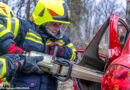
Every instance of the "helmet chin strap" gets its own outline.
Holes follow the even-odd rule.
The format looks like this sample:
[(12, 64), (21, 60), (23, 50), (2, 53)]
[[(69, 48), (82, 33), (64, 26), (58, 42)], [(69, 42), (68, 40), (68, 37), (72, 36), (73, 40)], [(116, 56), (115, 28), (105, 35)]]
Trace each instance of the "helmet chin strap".
[(48, 29), (47, 28), (47, 33), (51, 34), (53, 36), (58, 36), (53, 33)]
[(57, 39), (61, 39), (62, 37), (61, 32), (60, 34), (60, 30), (57, 34), (56, 36), (54, 33), (53, 33), (48, 29), (46, 29), (48, 34), (49, 34), (55, 38)]

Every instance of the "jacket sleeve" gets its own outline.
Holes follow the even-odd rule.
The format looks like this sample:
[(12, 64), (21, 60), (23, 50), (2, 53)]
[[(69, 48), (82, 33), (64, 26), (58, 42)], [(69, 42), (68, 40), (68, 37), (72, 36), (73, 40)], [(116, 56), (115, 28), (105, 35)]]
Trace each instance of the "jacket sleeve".
[(7, 81), (10, 81), (14, 76), (15, 78), (16, 73), (20, 71), (21, 71), (28, 74), (30, 73), (34, 73), (41, 74), (43, 73), (39, 67), (38, 68), (37, 62), (41, 61), (43, 60), (43, 56), (26, 56), (18, 54), (4, 54), (6, 55), (2, 55), (0, 58), (0, 78), (4, 81), (3, 79), (6, 78)]
[(5, 58), (1, 58), (0, 56), (0, 84), (5, 84), (3, 85), (8, 84), (6, 77), (6, 75), (7, 69), (6, 64), (7, 66)]
[[(15, 76), (17, 69), (16, 63), (12, 60), (10, 59), (13, 59), (5, 55), (4, 55), (0, 57), (0, 67), (1, 65), (0, 70), (0, 79), (2, 79), (2, 84), (7, 84), (7, 81), (10, 81), (12, 78), (13, 77)], [(15, 64), (14, 65), (14, 63), (15, 63)]]
[(76, 62), (78, 58), (77, 56), (76, 49), (75, 50), (74, 46), (67, 35), (64, 35), (63, 39), (65, 42), (66, 43), (62, 46), (65, 48), (64, 57), (66, 57), (68, 59), (73, 62), (73, 61)]
[(0, 57), (0, 77), (1, 79), (5, 76), (6, 72), (6, 60), (5, 59)]
[(0, 24), (0, 50), (2, 53), (6, 53), (11, 45), (14, 43), (15, 43), (13, 39), (14, 37), (13, 32), (12, 34), (11, 30), (7, 29), (4, 25)]
[(23, 26), (22, 20), (21, 20), (17, 18), (5, 18), (3, 19), (4, 23), (1, 22), (0, 27), (0, 51), (3, 53), (16, 53), (17, 50), (19, 53), (23, 51), (22, 49), (18, 47), (22, 42), (24, 38), (22, 38), (26, 35), (27, 29), (25, 31), (24, 25), (26, 25), (25, 23)]
[(23, 59), (20, 58), (19, 54), (4, 54), (6, 55), (2, 55), (0, 58), (0, 77), (2, 80), (2, 84), (5, 84), (5, 80), (8, 81), (9, 81), (14, 77), (15, 77), (17, 71), (19, 71), (20, 66), (21, 66), (19, 62), (22, 62), (23, 64)]

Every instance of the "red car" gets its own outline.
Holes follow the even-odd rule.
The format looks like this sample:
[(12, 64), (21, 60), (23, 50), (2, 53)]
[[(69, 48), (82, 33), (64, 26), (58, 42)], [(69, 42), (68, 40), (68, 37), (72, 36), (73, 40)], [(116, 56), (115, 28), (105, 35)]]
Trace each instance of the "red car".
[[(112, 19), (110, 21), (110, 27), (111, 25), (110, 30), (111, 36), (108, 38), (110, 38), (109, 53), (110, 53), (109, 56), (109, 63), (108, 61), (107, 65), (105, 69), (105, 72), (102, 83), (102, 89), (105, 90), (130, 90), (130, 29), (128, 28), (126, 23), (119, 17), (115, 15), (112, 15), (111, 17)], [(123, 25), (121, 25), (123, 29), (121, 30), (123, 31), (119, 31), (118, 28), (119, 26), (120, 28), (120, 24), (117, 23), (119, 22)], [(116, 44), (115, 42), (116, 40)]]
[[(105, 22), (96, 34), (95, 36), (89, 44), (86, 49), (82, 50), (77, 49), (77, 52), (83, 52), (83, 56), (79, 63), (77, 64), (85, 67), (89, 67), (95, 69), (95, 71), (99, 72), (104, 73), (103, 79), (101, 83), (100, 83), (89, 81), (78, 79), (78, 84), (80, 89), (83, 90), (123, 90), (130, 90), (130, 29), (127, 24), (120, 16), (113, 14), (105, 21)], [(75, 90), (78, 88), (76, 87), (75, 87)], [(104, 43), (106, 44), (103, 44)]]

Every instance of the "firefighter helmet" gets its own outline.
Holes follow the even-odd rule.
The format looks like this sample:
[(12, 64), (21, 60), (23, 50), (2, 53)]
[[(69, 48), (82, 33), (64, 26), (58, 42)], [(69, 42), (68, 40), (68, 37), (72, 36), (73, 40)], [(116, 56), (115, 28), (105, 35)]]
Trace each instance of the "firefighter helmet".
[(70, 12), (67, 4), (62, 0), (39, 0), (32, 15), (33, 22), (37, 25), (41, 25), (46, 23), (49, 22), (57, 22), (69, 24), (70, 22)]
[(14, 14), (12, 10), (7, 4), (0, 2), (0, 16), (7, 17), (14, 17)]

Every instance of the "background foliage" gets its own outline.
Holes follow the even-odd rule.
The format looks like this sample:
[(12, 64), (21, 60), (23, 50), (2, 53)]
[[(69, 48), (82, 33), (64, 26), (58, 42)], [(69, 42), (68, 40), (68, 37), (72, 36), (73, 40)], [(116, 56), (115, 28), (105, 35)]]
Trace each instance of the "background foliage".
[[(90, 41), (97, 31), (108, 17), (113, 13), (115, 13), (119, 15), (125, 19), (126, 17), (126, 0), (65, 0), (68, 4), (70, 8), (71, 14), (71, 23), (68, 28), (66, 32), (70, 37), (76, 48), (85, 48), (89, 41)], [(13, 10), (15, 14), (15, 16), (20, 18), (27, 19), (30, 17), (34, 9), (37, 2), (37, 0), (0, 0), (3, 2), (7, 3)]]

